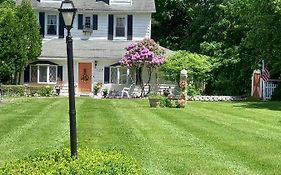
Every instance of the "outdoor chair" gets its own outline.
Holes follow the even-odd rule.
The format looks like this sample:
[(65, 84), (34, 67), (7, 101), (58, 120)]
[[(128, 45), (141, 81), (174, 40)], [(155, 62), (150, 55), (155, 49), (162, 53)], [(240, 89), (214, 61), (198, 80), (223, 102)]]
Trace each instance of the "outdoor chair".
[(135, 84), (132, 84), (128, 87), (124, 87), (121, 92), (121, 98), (127, 97), (125, 98), (130, 98), (130, 92), (132, 88), (134, 85)]

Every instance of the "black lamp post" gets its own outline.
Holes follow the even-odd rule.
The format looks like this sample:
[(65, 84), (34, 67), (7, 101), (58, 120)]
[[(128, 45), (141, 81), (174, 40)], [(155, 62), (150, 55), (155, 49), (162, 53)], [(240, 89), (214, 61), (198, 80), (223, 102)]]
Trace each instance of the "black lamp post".
[(77, 156), (77, 145), (76, 124), (76, 119), (75, 98), (74, 78), (73, 63), (73, 41), (70, 32), (71, 28), (72, 30), (73, 23), (77, 9), (74, 6), (73, 2), (69, 0), (65, 0), (63, 1), (62, 1), (60, 9), (58, 9), (63, 18), (65, 26), (67, 30), (66, 44), (67, 46), (67, 56), (68, 72), (68, 76), (69, 96), (69, 107), (70, 127), (70, 138), (71, 156)]

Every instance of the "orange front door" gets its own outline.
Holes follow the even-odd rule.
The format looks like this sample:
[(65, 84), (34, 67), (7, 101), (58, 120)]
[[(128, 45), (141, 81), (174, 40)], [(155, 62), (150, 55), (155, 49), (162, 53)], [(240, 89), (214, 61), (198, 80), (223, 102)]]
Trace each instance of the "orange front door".
[(79, 63), (78, 68), (78, 82), (79, 92), (91, 92), (92, 76), (92, 63)]

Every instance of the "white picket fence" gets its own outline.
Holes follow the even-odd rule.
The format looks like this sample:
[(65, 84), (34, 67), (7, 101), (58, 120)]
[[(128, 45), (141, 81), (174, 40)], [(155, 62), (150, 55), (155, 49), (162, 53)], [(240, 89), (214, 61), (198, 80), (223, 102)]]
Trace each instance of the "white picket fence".
[(279, 82), (281, 82), (281, 80), (270, 79), (269, 81), (265, 82), (265, 98), (266, 100), (270, 100), (273, 93), (275, 89), (278, 85)]

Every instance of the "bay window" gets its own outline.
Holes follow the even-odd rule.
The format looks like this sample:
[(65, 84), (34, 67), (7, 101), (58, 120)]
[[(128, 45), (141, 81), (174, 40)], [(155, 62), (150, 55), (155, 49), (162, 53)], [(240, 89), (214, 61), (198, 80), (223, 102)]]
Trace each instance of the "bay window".
[(57, 81), (57, 66), (55, 65), (32, 65), (30, 71), (31, 82), (36, 83), (56, 83)]

